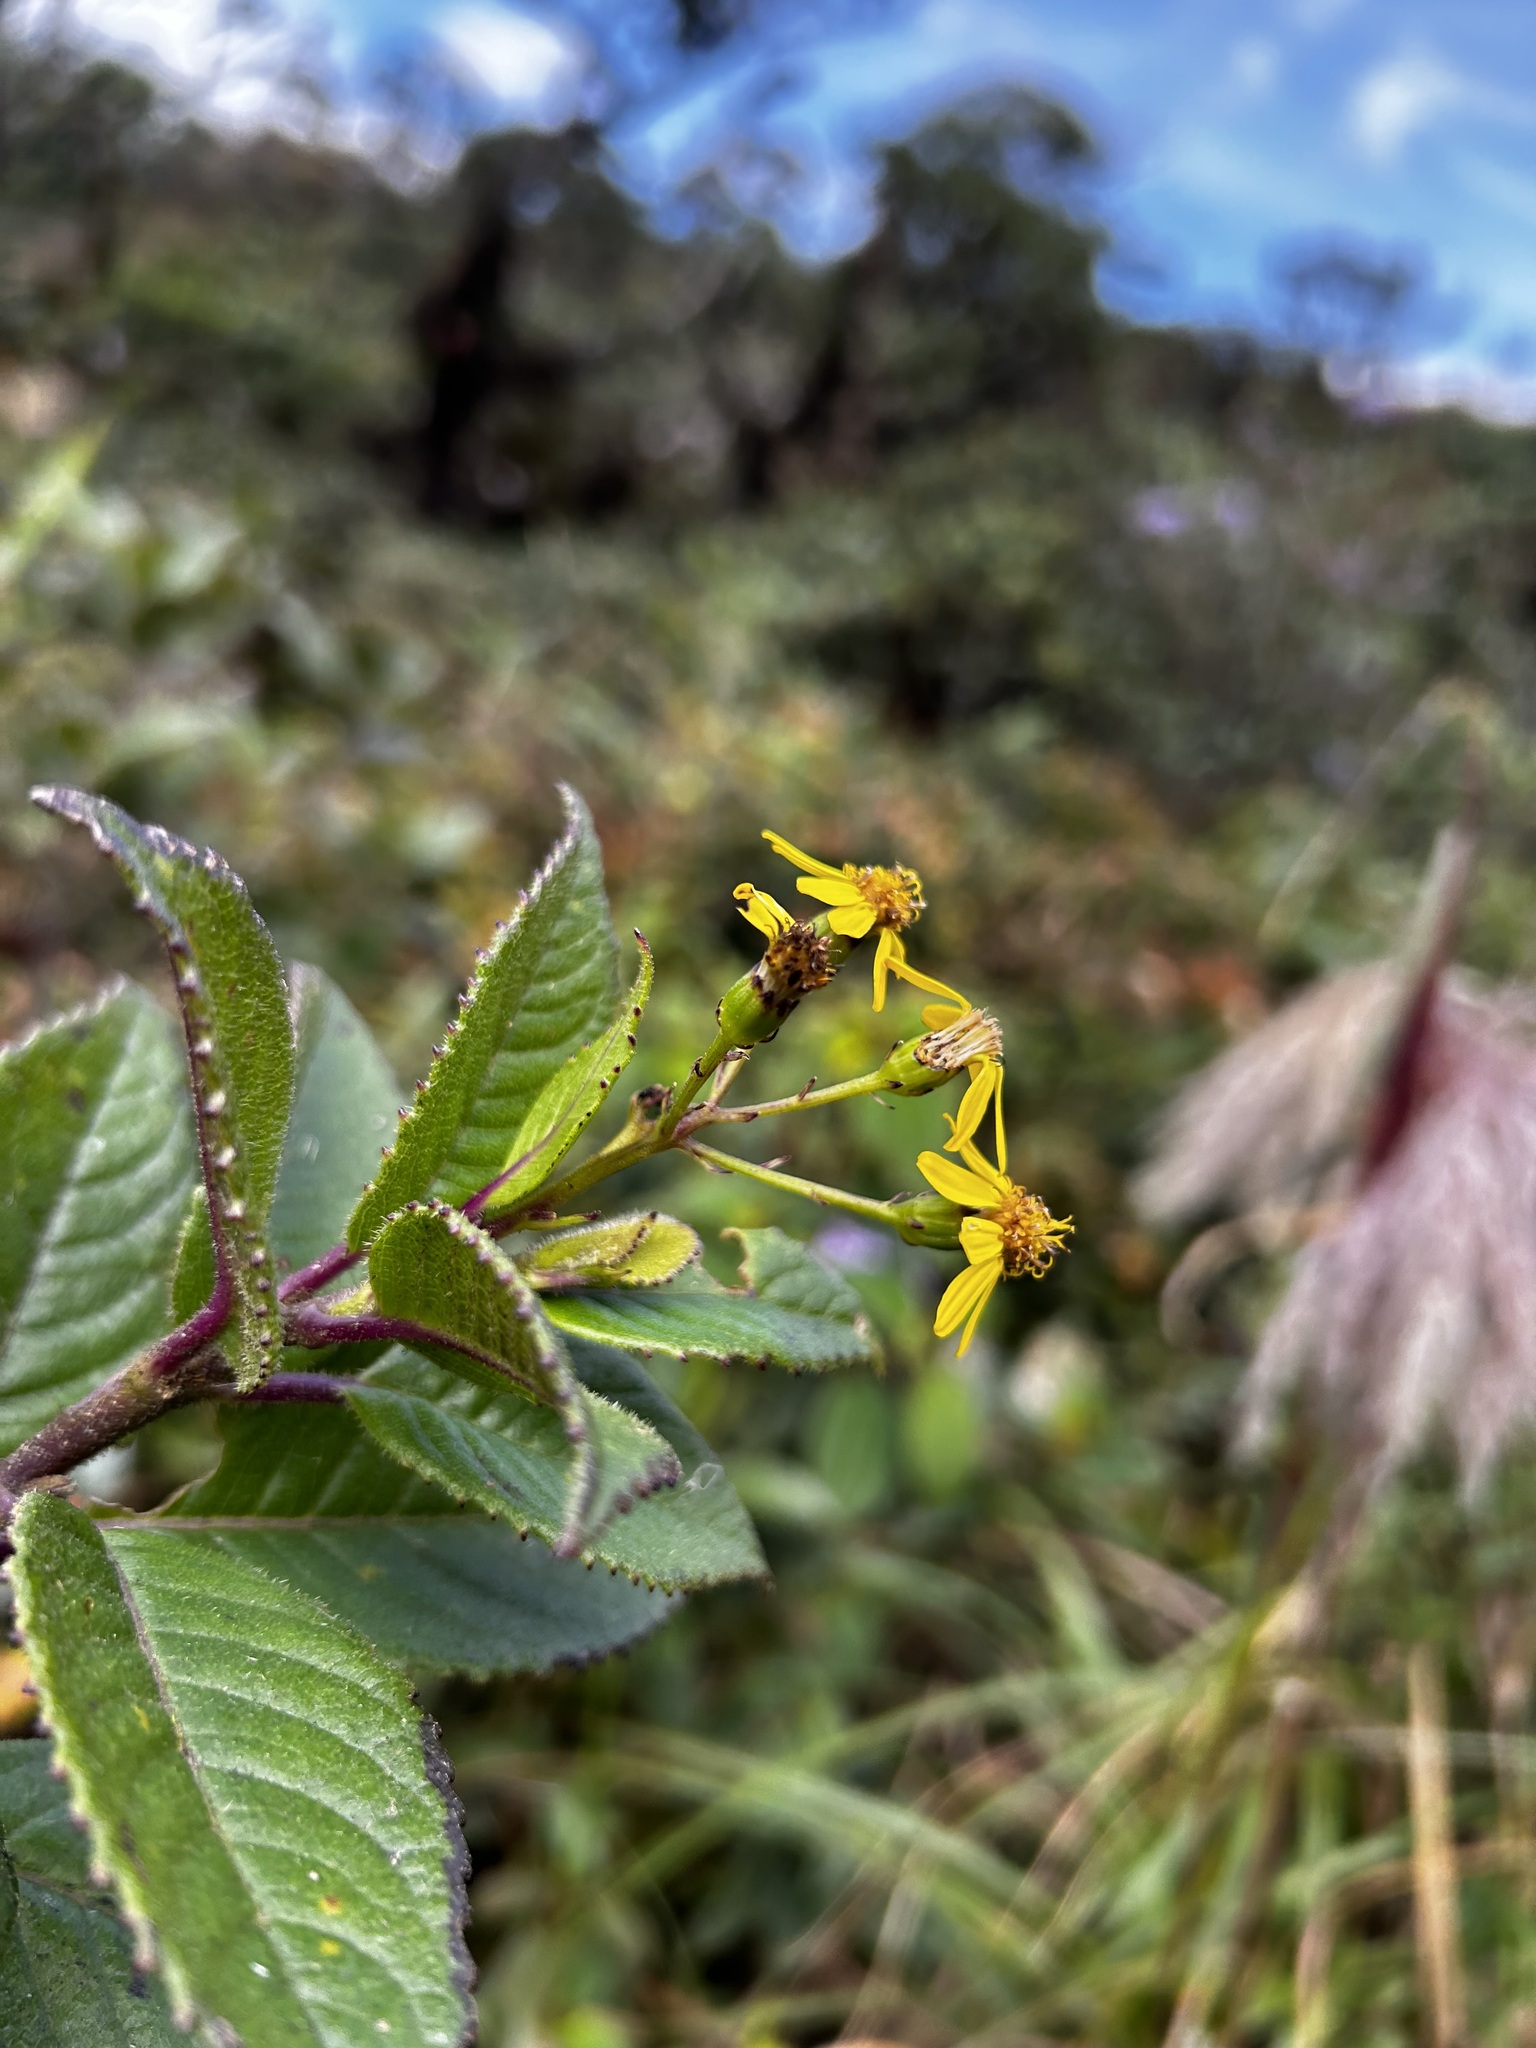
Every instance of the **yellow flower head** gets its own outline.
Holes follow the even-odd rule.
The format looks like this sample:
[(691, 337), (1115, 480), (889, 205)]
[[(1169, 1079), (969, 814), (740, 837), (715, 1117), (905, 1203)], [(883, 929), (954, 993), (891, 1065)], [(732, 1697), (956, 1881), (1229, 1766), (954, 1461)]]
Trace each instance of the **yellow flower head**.
[(838, 868), (806, 854), (770, 830), (762, 833), (776, 852), (806, 873), (797, 886), (801, 892), (829, 906), (828, 925), (833, 932), (855, 941), (864, 938), (873, 929), (879, 933), (873, 964), (874, 1009), (879, 1012), (885, 1004), (888, 974), (905, 966), (905, 948), (900, 934), (916, 921), (925, 906), (921, 882), (915, 871), (903, 865), (858, 867), (849, 862)]
[(965, 1354), (983, 1310), (1000, 1280), (1028, 1275), (1042, 1279), (1060, 1253), (1073, 1226), (1071, 1218), (1054, 1219), (1041, 1199), (1009, 1179), (1004, 1165), (993, 1167), (970, 1139), (958, 1143), (963, 1164), (932, 1151), (921, 1154), (917, 1166), (938, 1194), (971, 1213), (960, 1224), (960, 1238), (968, 1266), (947, 1288), (939, 1304), (933, 1329), (941, 1339), (963, 1329), (957, 1355)]

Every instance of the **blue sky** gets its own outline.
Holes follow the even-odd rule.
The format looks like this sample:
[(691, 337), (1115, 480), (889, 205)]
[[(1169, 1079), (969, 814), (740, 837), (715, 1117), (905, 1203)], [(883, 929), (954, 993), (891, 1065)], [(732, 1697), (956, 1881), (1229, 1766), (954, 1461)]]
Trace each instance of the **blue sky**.
[[(1414, 340), (1397, 378), (1404, 398), (1459, 395), (1489, 412), (1536, 417), (1536, 9), (1526, 0), (988, 0), (890, 0), (855, 29), (806, 31), (815, 14), (797, 13), (772, 54), (782, 74), (769, 108), (755, 105), (762, 47), (748, 67), (728, 49), (703, 63), (666, 111), (622, 135), (627, 173), (646, 192), (739, 139), (745, 130), (790, 149), (805, 170), (785, 231), (809, 250), (827, 252), (858, 238), (867, 223), (869, 149), (967, 85), (1013, 79), (1047, 88), (1076, 106), (1100, 137), (1107, 161), (1083, 201), (1113, 228), (1117, 252), (1100, 279), (1107, 300), (1145, 317), (1264, 324), (1276, 316), (1276, 252), (1330, 234), (1418, 261), (1432, 282), (1443, 317)], [(491, 114), (523, 108), (548, 115), (580, 96), (583, 51), (560, 13), (484, 0), (284, 0), (289, 14), (322, 21), (341, 57), (354, 60), (406, 42), (442, 51)], [(174, 75), (191, 76), (213, 46), (223, 49), (223, 98), (247, 119), (258, 114), (259, 38), (230, 62), (230, 36), (216, 37), (216, 0), (73, 0), (83, 31), (135, 42)]]

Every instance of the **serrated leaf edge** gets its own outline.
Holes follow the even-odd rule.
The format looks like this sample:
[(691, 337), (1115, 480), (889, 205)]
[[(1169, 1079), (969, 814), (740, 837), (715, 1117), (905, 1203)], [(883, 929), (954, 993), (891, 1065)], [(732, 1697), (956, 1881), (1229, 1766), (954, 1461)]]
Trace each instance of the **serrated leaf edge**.
[[(519, 891), (509, 916), (496, 922), (490, 943), (476, 951), (474, 968), (463, 992), (458, 997), (457, 1014), (447, 1025), (442, 1046), (434, 1048), (434, 1061), (426, 1076), (416, 1083), (411, 1102), (399, 1111), (394, 1141), (383, 1154), (379, 1174), (362, 1189), (348, 1224), (346, 1241), (352, 1250), (363, 1249), (398, 1209), (379, 1218), (370, 1237), (361, 1240), (353, 1234), (359, 1218), (364, 1216), (386, 1168), (408, 1129), (414, 1126), (439, 1066), (460, 1032), (464, 1015), (470, 1010), (503, 949), (509, 945), (554, 875), (574, 851), (590, 813), (573, 787), (562, 782), (557, 785), (566, 814), (566, 823), (525, 888)], [(441, 1168), (441, 1159), (433, 1169), (433, 1178)], [(415, 1200), (426, 1199), (425, 1189)]]

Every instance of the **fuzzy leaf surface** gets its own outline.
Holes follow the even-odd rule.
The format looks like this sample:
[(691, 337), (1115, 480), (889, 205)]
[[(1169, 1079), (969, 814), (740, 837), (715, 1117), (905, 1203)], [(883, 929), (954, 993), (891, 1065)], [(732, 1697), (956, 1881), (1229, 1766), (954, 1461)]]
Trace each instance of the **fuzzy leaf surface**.
[(603, 882), (601, 854), (587, 809), (573, 791), (564, 790), (567, 825), (521, 903), (493, 939), (475, 969), (458, 1019), (380, 1169), (352, 1216), (347, 1236), (354, 1249), (366, 1245), (388, 1215), (410, 1202), (433, 1198), (458, 1206), (501, 1173), (535, 1100), (562, 1066), (608, 1027), (618, 1002), (617, 952)]
[(536, 1289), (572, 1286), (655, 1286), (674, 1278), (698, 1259), (701, 1249), (697, 1235), (689, 1226), (672, 1218), (653, 1212), (611, 1218), (539, 1237), (522, 1267)]
[(560, 1068), (543, 1087), (519, 1130), (502, 1169), (505, 1179), (485, 1206), (485, 1216), (505, 1214), (552, 1177), (558, 1165), (602, 1105), (634, 1054), (637, 1030), (649, 998), (654, 973), (651, 950), (637, 932), (642, 960), (636, 979), (607, 1030), (586, 1045)]
[(175, 2048), (187, 2040), (174, 2026), (162, 1984), (134, 1966), (132, 1934), (109, 1899), (90, 1882), (86, 1836), (70, 1819), (67, 1788), (51, 1774), (52, 1744), (42, 1740), (0, 1741), (0, 2036), (9, 2048)]
[[(682, 1475), (675, 1455), (660, 1437), (624, 1409), (582, 1390), (581, 1410), (587, 1434), (582, 1445), (572, 1446), (554, 1413), (441, 1373), (443, 1401), (398, 1386), (380, 1385), (374, 1376), (348, 1393), (348, 1402), (371, 1437), (393, 1458), (461, 1501), (537, 1535), (564, 1555), (589, 1556), (608, 1549), (598, 1542), (604, 1531), (638, 1501), (678, 1482)], [(583, 1511), (573, 1517), (571, 1501), (578, 1489), (583, 1489)]]
[[(224, 1453), (216, 1471), (140, 1527), (174, 1526), (181, 1537), (242, 1558), (315, 1598), (369, 1637), (384, 1657), (409, 1668), (485, 1676), (587, 1661), (644, 1638), (669, 1612), (662, 1596), (553, 1554), (540, 1542), (521, 1540), (512, 1524), (465, 1512), (447, 1495), (381, 1451), (346, 1407), (301, 1409), (274, 1406), (220, 1411)], [(396, 1349), (380, 1366), (408, 1364), (428, 1384), (449, 1377)]]
[[(677, 1478), (675, 1461), (660, 1438), (638, 1419), (593, 1399), (577, 1379), (533, 1289), (495, 1241), (458, 1212), (435, 1205), (408, 1210), (381, 1229), (370, 1250), (368, 1274), (380, 1311), (442, 1333), (443, 1345), (411, 1342), (439, 1365), (495, 1395), (532, 1401), (554, 1410), (575, 1453), (566, 1467), (565, 1501), (554, 1545), (561, 1556), (580, 1553), (626, 1501), (640, 1498)], [(535, 1512), (533, 1500), (519, 1482), (533, 1478), (527, 1459), (539, 1452), (531, 1434), (491, 1462), (472, 1453), (467, 1441), (450, 1447), (455, 1430), (399, 1411), (387, 1422), (382, 1404), (375, 1404), (367, 1426), (416, 1470), (483, 1508), (520, 1514)]]
[(278, 1260), (293, 1270), (309, 1264), (342, 1239), (360, 1189), (374, 1173), (396, 1127), (399, 1093), (395, 1078), (366, 1024), (335, 984), (319, 969), (300, 962), (291, 969), (291, 1003), (296, 1049), (296, 1090), (270, 1218), (270, 1241)]
[(549, 1319), (569, 1336), (636, 1353), (769, 1364), (799, 1372), (878, 1363), (878, 1349), (853, 1289), (804, 1246), (775, 1228), (734, 1231), (743, 1246), (742, 1290), (724, 1288), (703, 1272), (688, 1272), (669, 1285), (649, 1291), (599, 1290), (546, 1296)]
[(0, 1453), (9, 1451), (169, 1327), (167, 1286), (196, 1168), (185, 1061), (173, 1027), (142, 989), (120, 983), (94, 1004), (46, 1023), (19, 1044), (0, 1050)]
[[(580, 1556), (669, 1591), (688, 1590), (764, 1573), (756, 1534), (709, 1446), (632, 1360), (582, 1349), (576, 1365), (598, 1411), (638, 1418), (666, 1445), (673, 1482), (633, 1501), (581, 1547)], [(379, 1444), (447, 1489), (490, 1506), (477, 1490), (523, 1449), (527, 1408), (510, 1396), (487, 1394), (401, 1352), (373, 1367), (349, 1399)], [(422, 1450), (395, 1435), (408, 1429), (421, 1435), (429, 1448)], [(391, 1405), (381, 1420), (377, 1414), (385, 1388)]]
[(270, 935), (251, 904), (244, 884), (219, 855), (198, 849), (157, 826), (145, 826), (108, 800), (72, 789), (44, 788), (32, 792), (41, 807), (85, 827), (128, 882), (137, 907), (155, 924), (167, 946), (193, 1061), (195, 1107), (213, 1230), (225, 1256), (234, 1291), (231, 1358), (242, 1385), (258, 1382), (276, 1356), (276, 1317), (272, 1297), (256, 1285), (267, 1256), (265, 1236), (292, 1097), (295, 1051), (283, 973)]
[(602, 1547), (603, 1560), (665, 1589), (693, 1590), (738, 1580), (767, 1578), (767, 1567), (755, 1528), (709, 1443), (633, 1357), (577, 1342), (572, 1348), (574, 1366), (586, 1387), (640, 1416), (670, 1443), (679, 1460), (683, 1477), (676, 1488), (638, 1503), (606, 1532)]
[(248, 2048), (359, 2048), (377, 2038), (380, 2018), (408, 2048), (453, 2048), (469, 2031), (460, 1837), (444, 1800), (447, 1772), (402, 1680), (348, 1627), (247, 1561), (159, 1528), (99, 1527), (69, 1503), (41, 1492), (26, 1495), (15, 1518), (12, 1575), (20, 1624), (74, 1803), (87, 1817), (93, 1861), (110, 1872), (132, 1924), (153, 1933), (174, 2008), (232, 2030)]

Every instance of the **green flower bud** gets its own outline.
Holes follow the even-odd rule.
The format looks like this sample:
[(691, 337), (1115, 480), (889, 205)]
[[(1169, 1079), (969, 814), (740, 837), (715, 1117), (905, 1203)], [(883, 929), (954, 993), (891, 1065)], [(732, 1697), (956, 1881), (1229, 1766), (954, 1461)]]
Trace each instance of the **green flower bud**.
[(968, 1212), (936, 1193), (925, 1193), (894, 1201), (887, 1205), (891, 1220), (904, 1242), (939, 1250), (956, 1249), (960, 1244), (960, 1226)]

